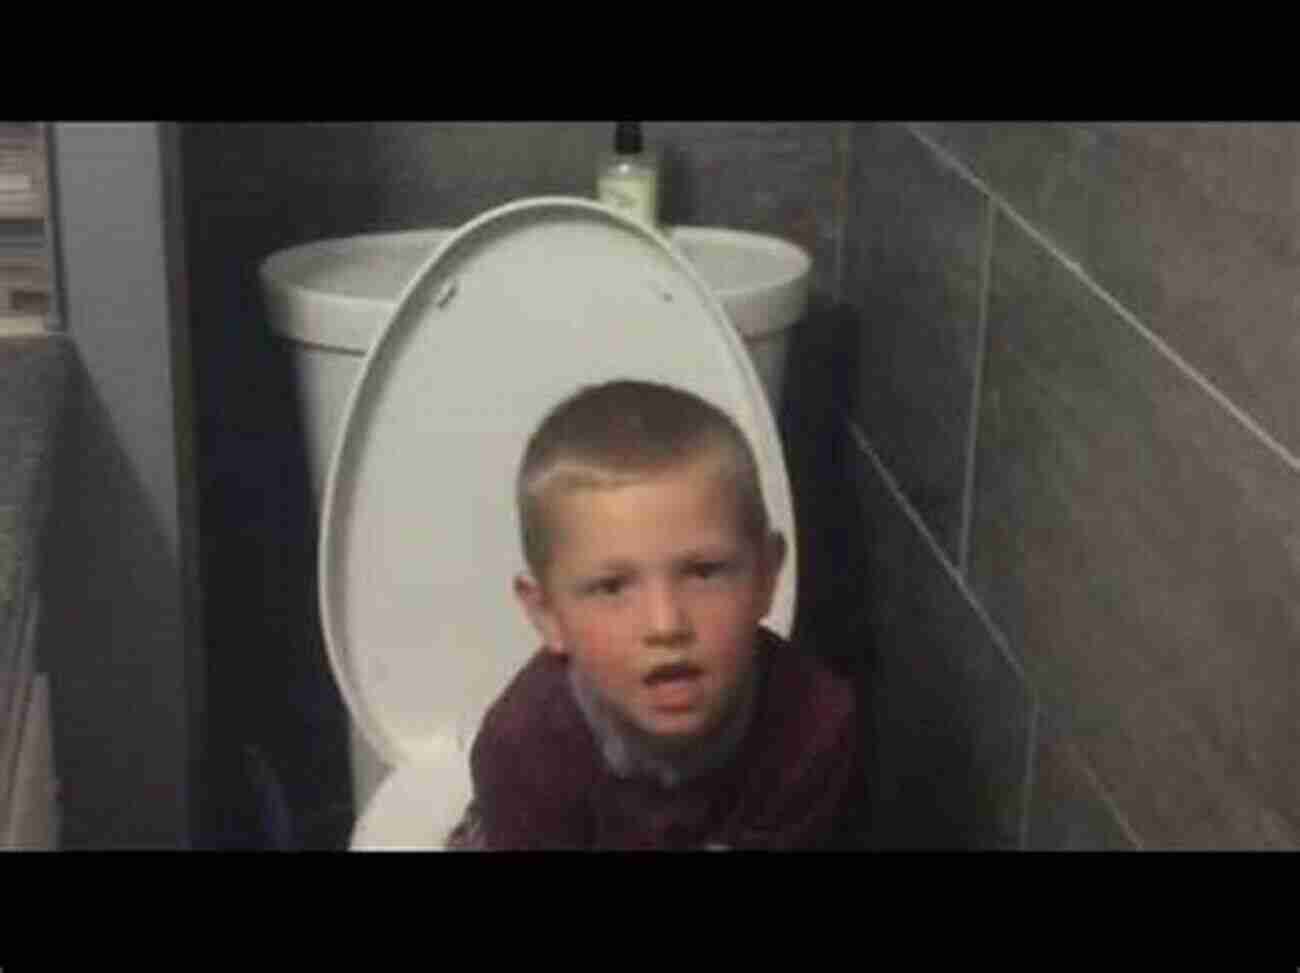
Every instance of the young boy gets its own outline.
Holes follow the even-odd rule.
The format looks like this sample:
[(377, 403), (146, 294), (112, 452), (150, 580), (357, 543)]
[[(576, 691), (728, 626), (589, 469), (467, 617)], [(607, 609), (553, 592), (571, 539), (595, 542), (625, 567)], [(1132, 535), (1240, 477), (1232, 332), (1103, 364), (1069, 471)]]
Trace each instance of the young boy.
[(470, 753), (475, 798), (448, 847), (495, 849), (782, 849), (842, 847), (853, 838), (841, 831), (861, 797), (857, 723), (851, 690), (811, 656), (797, 651), (760, 624), (771, 605), (785, 550), (784, 538), (769, 527), (753, 455), (742, 433), (728, 417), (696, 396), (662, 385), (625, 381), (585, 389), (556, 408), (540, 425), (525, 451), (516, 489), (528, 573), (515, 578), (515, 593), (545, 643), (488, 710)]

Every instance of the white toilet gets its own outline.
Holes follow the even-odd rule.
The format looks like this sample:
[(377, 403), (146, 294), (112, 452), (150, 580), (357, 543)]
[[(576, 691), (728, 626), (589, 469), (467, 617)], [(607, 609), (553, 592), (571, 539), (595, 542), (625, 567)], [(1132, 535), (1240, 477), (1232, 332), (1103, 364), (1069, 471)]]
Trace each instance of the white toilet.
[(319, 591), (324, 637), (331, 665), (355, 728), (387, 765), (381, 783), (362, 800), (351, 844), (354, 849), (438, 849), (472, 796), (467, 754), (483, 711), (540, 643), (511, 595), (511, 579), (523, 566), (513, 494), (515, 473), (526, 439), (546, 411), (581, 386), (623, 377), (659, 381), (686, 388), (717, 404), (735, 419), (754, 446), (771, 519), (790, 545), (768, 626), (787, 635), (793, 622), (797, 542), (789, 485), (774, 419), (759, 374), (724, 310), (692, 266), (658, 234), (589, 200), (549, 197), (511, 203), (482, 215), (446, 237), (405, 288), (394, 312), (364, 360), (339, 421), (321, 508)]

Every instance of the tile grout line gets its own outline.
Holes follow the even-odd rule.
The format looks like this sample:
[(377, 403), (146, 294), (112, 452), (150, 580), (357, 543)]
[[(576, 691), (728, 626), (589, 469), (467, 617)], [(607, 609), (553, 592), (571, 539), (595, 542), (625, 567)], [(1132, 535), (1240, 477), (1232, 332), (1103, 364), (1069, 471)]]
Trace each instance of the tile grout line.
[(991, 283), (991, 269), (996, 209), (991, 200), (986, 200), (985, 222), (983, 237), (984, 251), (982, 255), (980, 288), (972, 395), (970, 407), (968, 436), (958, 568), (963, 577), (968, 577), (970, 568), (970, 546), (973, 515), (975, 479), (980, 411), (982, 396), (988, 321), (989, 294)]
[(849, 431), (862, 452), (869, 460), (905, 514), (925, 539), (934, 555), (965, 598), (1003, 654), (1004, 658), (1025, 686), (1029, 685), (1022, 667), (1011, 650), (1008, 640), (994, 622), (932, 534), (920, 514), (916, 511), (868, 440), (850, 416), (845, 418)]
[(1257, 421), (1235, 403), (1165, 341), (1152, 331), (1088, 274), (1079, 262), (1071, 258), (1011, 206), (1008, 201), (952, 154), (910, 124), (905, 124), (909, 133), (933, 152), (941, 163), (958, 173), (993, 201), (1004, 214), (1078, 278), (1081, 282), (1142, 337), (1224, 409), (1245, 429), (1278, 455), (1294, 471), (1300, 473), (1300, 459), (1276, 439)]
[(1022, 781), (1020, 834), (1019, 835), (1019, 850), (1023, 851), (1028, 850), (1033, 788), (1036, 782), (1035, 778), (1037, 749), (1040, 721), (1042, 717), (1042, 706), (1030, 690), (1031, 705), (1024, 773)]
[(1091, 765), (1072, 743), (1066, 742), (1072, 758), (1084, 774), (1126, 836), (1138, 851), (1144, 850), (1144, 845), (1122, 812), (1107, 788), (1102, 785)]

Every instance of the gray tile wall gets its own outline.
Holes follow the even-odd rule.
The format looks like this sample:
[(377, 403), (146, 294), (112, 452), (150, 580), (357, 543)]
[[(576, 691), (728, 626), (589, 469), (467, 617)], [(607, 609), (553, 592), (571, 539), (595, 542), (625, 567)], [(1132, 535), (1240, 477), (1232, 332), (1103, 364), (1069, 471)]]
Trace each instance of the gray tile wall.
[(874, 670), (863, 701), (870, 714), (875, 756), (873, 847), (887, 849), (1015, 849), (1020, 846), (1033, 701), (1000, 637), (982, 619), (979, 607), (940, 549), (870, 445), (863, 440), (850, 460), (866, 509), (871, 511), (869, 640), (874, 649)]
[(849, 206), (842, 297), (861, 312), (862, 336), (854, 417), (900, 482), (911, 503), (922, 512), (951, 559), (960, 559), (966, 456), (979, 326), (988, 203), (977, 190), (937, 163), (927, 149), (901, 127), (860, 125), (854, 132), (849, 161)]
[[(1300, 170), (1300, 128), (1293, 125), (917, 125), (854, 125), (842, 294), (857, 310), (862, 332), (862, 390), (849, 415), (868, 482), (861, 493), (872, 531), (891, 539), (876, 560), (899, 577), (877, 584), (870, 606), (881, 622), (879, 694), (913, 730), (890, 725), (880, 740), (880, 789), (892, 811), (881, 820), (927, 821), (925, 787), (906, 794), (909, 761), (926, 761), (937, 794), (958, 778), (994, 789), (988, 807), (1018, 806), (1017, 843), (1028, 848), (1295, 848), (1300, 837), (1300, 782), (1292, 768), (1297, 747), (1300, 521), (1297, 374), (1295, 172)], [(983, 751), (923, 742), (939, 708), (977, 740), (1018, 739)], [(1006, 652), (1005, 675), (983, 683), (953, 669), (955, 655), (986, 673), (992, 645)], [(953, 830), (933, 820), (910, 844), (951, 846)], [(1005, 825), (966, 840), (977, 846), (1005, 847)], [(918, 697), (919, 672), (940, 685)], [(912, 715), (897, 700), (920, 699)]]

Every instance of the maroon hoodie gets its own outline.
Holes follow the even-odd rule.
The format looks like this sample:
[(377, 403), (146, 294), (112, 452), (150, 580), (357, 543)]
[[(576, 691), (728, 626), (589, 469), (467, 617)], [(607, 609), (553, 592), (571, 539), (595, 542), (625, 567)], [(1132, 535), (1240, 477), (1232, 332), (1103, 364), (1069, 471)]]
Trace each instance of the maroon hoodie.
[(757, 693), (751, 722), (727, 763), (670, 788), (652, 778), (620, 776), (610, 768), (570, 686), (566, 658), (540, 651), (522, 668), (487, 713), (470, 753), (476, 800), (448, 846), (509, 850), (573, 849), (682, 850), (721, 846), (731, 849), (806, 849), (849, 846), (853, 837), (847, 833), (863, 799), (858, 723), (852, 690), (815, 659), (761, 627)]

